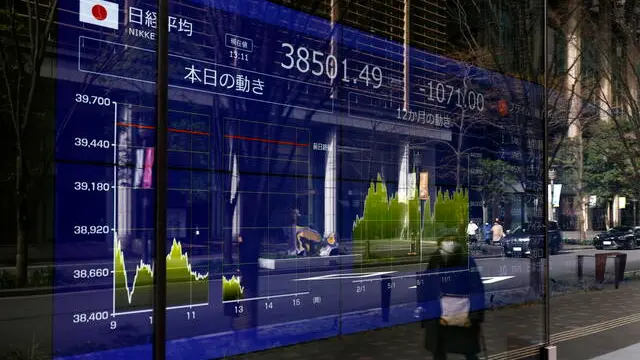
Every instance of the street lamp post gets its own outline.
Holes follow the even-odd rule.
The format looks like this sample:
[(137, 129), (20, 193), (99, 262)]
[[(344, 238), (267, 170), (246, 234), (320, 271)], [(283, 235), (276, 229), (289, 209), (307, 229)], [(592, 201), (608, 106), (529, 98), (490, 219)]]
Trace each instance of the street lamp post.
[(550, 170), (549, 168), (549, 174), (548, 174), (550, 182), (550, 187), (548, 196), (550, 196), (550, 198), (548, 202), (548, 210), (549, 208), (548, 214), (549, 220), (552, 221), (554, 220), (554, 209), (553, 205), (554, 185), (554, 181), (557, 177), (555, 169), (551, 168)]
[[(413, 197), (417, 193), (418, 199), (415, 199), (419, 205), (423, 205), (419, 195), (420, 183), (420, 169), (422, 160), (422, 156), (419, 150), (414, 153), (413, 160), (413, 170), (415, 178), (415, 186), (418, 191), (414, 191), (412, 195)], [(420, 231), (418, 234), (410, 234), (410, 250), (409, 254), (414, 255), (421, 254), (422, 240), (421, 236), (422, 236)], [(420, 220), (417, 220), (421, 223), (416, 227), (419, 229), (421, 228), (422, 224), (421, 224), (423, 216), (421, 216)], [(412, 228), (416, 228), (414, 224)]]

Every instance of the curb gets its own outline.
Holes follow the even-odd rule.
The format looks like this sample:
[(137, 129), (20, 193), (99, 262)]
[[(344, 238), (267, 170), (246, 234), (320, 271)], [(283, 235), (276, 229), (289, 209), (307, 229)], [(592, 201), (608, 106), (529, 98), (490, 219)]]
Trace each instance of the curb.
[(625, 271), (624, 274), (625, 280), (627, 276), (632, 277), (640, 277), (640, 270), (633, 270), (631, 271)]
[(88, 285), (80, 287), (65, 286), (53, 287), (40, 287), (32, 288), (14, 289), (10, 289), (0, 290), (0, 299), (6, 299), (16, 297), (46, 295), (60, 294), (77, 292), (81, 292), (104, 289), (108, 289), (112, 287), (112, 285)]
[(591, 245), (566, 245), (565, 243), (562, 250), (581, 250), (594, 249), (595, 251), (595, 247)]

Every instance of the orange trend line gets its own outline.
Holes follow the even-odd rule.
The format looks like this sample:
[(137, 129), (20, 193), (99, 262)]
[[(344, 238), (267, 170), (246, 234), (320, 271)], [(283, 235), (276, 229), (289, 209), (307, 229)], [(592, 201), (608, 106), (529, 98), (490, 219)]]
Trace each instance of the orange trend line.
[(310, 145), (308, 144), (300, 143), (285, 141), (274, 140), (268, 139), (249, 137), (236, 135), (224, 135), (225, 138), (234, 139), (245, 140), (261, 142), (268, 143), (272, 143), (284, 145), (290, 145), (303, 147), (307, 147)]
[[(206, 132), (195, 131), (191, 130), (185, 130), (181, 129), (169, 128), (168, 130), (169, 132), (182, 133), (201, 135), (209, 136), (210, 134)], [(148, 129), (155, 130), (156, 128), (155, 126), (126, 123), (117, 123), (118, 126), (129, 127), (131, 127), (143, 129)]]

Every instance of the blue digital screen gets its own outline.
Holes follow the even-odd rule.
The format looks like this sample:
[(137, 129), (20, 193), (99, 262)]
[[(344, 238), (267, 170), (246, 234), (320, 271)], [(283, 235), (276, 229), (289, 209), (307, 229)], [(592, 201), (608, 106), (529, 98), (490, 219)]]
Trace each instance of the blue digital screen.
[[(437, 199), (458, 191), (465, 196), (467, 218), (483, 220), (478, 168), (482, 158), (502, 159), (516, 171), (527, 204), (541, 192), (541, 125), (538, 107), (543, 92), (535, 85), (416, 49), (261, 0), (170, 1), (167, 228), (167, 356), (172, 359), (211, 359), (414, 321), (417, 289), (425, 285), (415, 278), (436, 238), (424, 214), (438, 208)], [(56, 174), (56, 276), (54, 350), (57, 357), (68, 359), (150, 358), (151, 354), (155, 193), (156, 69), (156, 2), (148, 0), (108, 1), (64, 1), (58, 14)], [(395, 261), (409, 253), (415, 258), (410, 264)], [(83, 267), (64, 265), (82, 261)]]

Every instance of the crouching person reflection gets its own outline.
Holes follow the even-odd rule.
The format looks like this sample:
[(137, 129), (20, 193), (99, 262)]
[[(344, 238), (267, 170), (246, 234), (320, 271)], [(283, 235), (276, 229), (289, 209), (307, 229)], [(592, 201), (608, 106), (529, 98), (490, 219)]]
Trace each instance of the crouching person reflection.
[(422, 278), (424, 281), (421, 305), (428, 318), (421, 323), (425, 329), (425, 345), (428, 350), (433, 353), (435, 360), (445, 360), (448, 354), (463, 354), (467, 360), (477, 360), (481, 350), (481, 324), (484, 319), (484, 290), (482, 281), (475, 262), (465, 251), (462, 244), (465, 240), (454, 236), (446, 236), (438, 239), (438, 250), (430, 256), (427, 270)]

